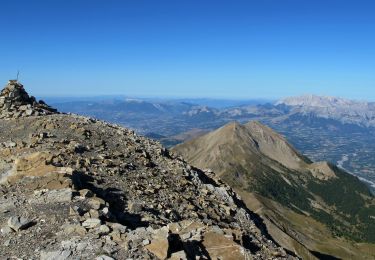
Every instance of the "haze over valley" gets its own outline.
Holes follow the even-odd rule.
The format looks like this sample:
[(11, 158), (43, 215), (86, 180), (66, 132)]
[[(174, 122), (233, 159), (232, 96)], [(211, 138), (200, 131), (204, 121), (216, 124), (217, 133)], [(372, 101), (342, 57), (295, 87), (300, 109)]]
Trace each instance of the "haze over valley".
[(51, 99), (53, 105), (63, 111), (91, 116), (111, 122), (118, 123), (136, 130), (139, 133), (160, 141), (168, 147), (172, 146), (219, 127), (231, 121), (246, 123), (251, 120), (257, 120), (271, 127), (286, 136), (288, 140), (307, 156), (316, 161), (324, 160), (332, 162), (352, 173), (368, 181), (369, 186), (374, 186), (375, 178), (375, 158), (371, 155), (375, 153), (375, 102), (353, 101), (340, 98), (307, 95), (299, 97), (289, 98), (278, 101), (258, 100), (209, 100), (205, 99), (169, 100), (154, 100), (135, 98), (107, 98), (103, 97), (98, 100), (81, 101), (57, 102)]

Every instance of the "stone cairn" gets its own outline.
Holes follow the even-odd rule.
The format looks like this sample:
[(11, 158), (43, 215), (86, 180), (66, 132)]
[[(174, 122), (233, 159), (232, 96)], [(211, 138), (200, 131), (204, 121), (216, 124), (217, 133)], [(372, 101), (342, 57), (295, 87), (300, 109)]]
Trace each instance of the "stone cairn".
[(28, 95), (23, 86), (23, 85), (16, 80), (9, 80), (7, 84), (0, 94), (0, 119), (8, 119), (15, 118), (32, 116), (47, 115), (57, 113), (57, 110), (52, 108), (47, 105), (42, 101), (36, 101), (35, 97)]

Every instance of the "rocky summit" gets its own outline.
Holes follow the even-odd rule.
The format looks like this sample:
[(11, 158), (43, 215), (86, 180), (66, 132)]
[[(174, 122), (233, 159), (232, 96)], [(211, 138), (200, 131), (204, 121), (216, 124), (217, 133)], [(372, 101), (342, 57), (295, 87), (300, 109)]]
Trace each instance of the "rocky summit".
[(86, 117), (62, 114), (28, 96), (22, 85), (17, 82), (10, 82), (1, 93), (1, 108), (0, 141), (0, 259), (220, 259), (293, 259), (294, 257), (273, 242), (261, 220), (247, 208), (239, 196), (213, 174), (190, 166), (183, 159), (176, 158), (157, 142), (140, 136), (125, 128)]
[(8, 84), (5, 87), (0, 94), (0, 119), (15, 118), (29, 116), (47, 115), (49, 114), (56, 113), (56, 110), (52, 108), (47, 105), (42, 101), (37, 102), (35, 98), (28, 95), (23, 86), (23, 85), (16, 80), (9, 80)]

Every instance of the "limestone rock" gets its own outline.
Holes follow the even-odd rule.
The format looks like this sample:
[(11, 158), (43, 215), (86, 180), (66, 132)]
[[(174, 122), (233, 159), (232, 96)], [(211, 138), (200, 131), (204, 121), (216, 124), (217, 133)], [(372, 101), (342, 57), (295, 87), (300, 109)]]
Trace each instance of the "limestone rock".
[(110, 228), (106, 225), (101, 225), (99, 228), (99, 234), (106, 234), (110, 233)]
[(70, 202), (72, 198), (72, 189), (68, 188), (67, 189), (55, 190), (48, 191), (45, 196), (46, 196), (47, 203), (48, 202), (57, 203)]
[(13, 232), (13, 229), (8, 226), (4, 226), (6, 227), (2, 227), (0, 230), (1, 234), (4, 234), (5, 235)]
[(63, 227), (64, 232), (68, 235), (75, 234), (82, 236), (84, 236), (87, 232), (85, 228), (83, 226), (75, 224), (68, 224)]
[(94, 259), (97, 260), (114, 260), (114, 258), (104, 255), (100, 255), (102, 256), (98, 256), (97, 258)]
[(48, 252), (42, 251), (40, 256), (40, 260), (52, 260), (50, 259), (57, 260), (67, 260), (71, 256), (72, 252), (68, 250), (61, 250), (59, 251), (54, 251)]
[(9, 227), (15, 231), (17, 231), (28, 228), (32, 223), (33, 222), (24, 217), (23, 217), (14, 216), (9, 218), (7, 223)]
[(169, 238), (164, 238), (160, 237), (151, 241), (151, 243), (145, 247), (148, 250), (159, 259), (166, 259), (168, 255), (169, 244), (168, 239)]
[(93, 209), (98, 210), (103, 206), (105, 205), (105, 201), (103, 199), (96, 197), (92, 197), (94, 198), (89, 198), (88, 201), (88, 205)]
[(86, 220), (82, 223), (82, 226), (90, 229), (98, 227), (101, 225), (101, 220), (97, 218), (90, 218)]
[(181, 251), (176, 252), (170, 255), (172, 256), (168, 259), (173, 260), (186, 260), (188, 259), (186, 254), (185, 251), (181, 250), (183, 251)]
[(211, 231), (205, 234), (204, 237), (203, 244), (208, 253), (212, 259), (221, 259), (236, 260), (247, 259), (245, 253), (245, 249), (240, 245), (234, 242), (232, 238), (223, 234)]

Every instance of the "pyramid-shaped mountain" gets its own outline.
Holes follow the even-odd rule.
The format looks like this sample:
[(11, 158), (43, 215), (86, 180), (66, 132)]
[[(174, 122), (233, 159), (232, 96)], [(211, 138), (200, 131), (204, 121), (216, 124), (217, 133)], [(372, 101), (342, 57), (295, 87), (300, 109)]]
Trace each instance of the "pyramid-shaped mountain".
[(289, 144), (285, 138), (268, 127), (255, 121), (252, 121), (243, 125), (237, 122), (230, 123), (212, 132), (177, 146), (172, 149), (183, 155), (189, 162), (193, 162), (198, 167), (211, 169), (217, 174), (224, 177), (233, 178), (232, 174), (228, 175), (228, 169), (232, 167), (233, 171), (237, 169), (236, 175), (242, 175), (241, 169), (246, 169), (246, 173), (252, 172), (255, 174), (262, 169), (270, 172), (273, 174), (294, 171), (298, 171), (307, 173), (323, 179), (335, 178), (334, 167), (328, 163), (324, 162), (314, 163), (297, 151), (293, 146)]
[[(371, 218), (375, 216), (375, 199), (366, 186), (357, 178), (347, 173), (328, 162), (318, 162), (314, 163), (297, 151), (285, 138), (268, 127), (258, 122), (251, 122), (244, 124), (233, 122), (207, 134), (174, 147), (172, 151), (180, 155), (193, 165), (203, 169), (210, 169), (242, 195), (248, 207), (262, 215), (266, 221), (270, 231), (280, 244), (304, 257), (311, 258), (314, 251), (342, 258), (348, 257), (356, 251), (359, 258), (360, 252), (364, 250), (359, 247), (355, 248), (341, 242), (343, 238), (351, 241), (375, 243), (375, 226)], [(308, 229), (309, 224), (314, 229)], [(347, 251), (341, 248), (348, 247)]]

